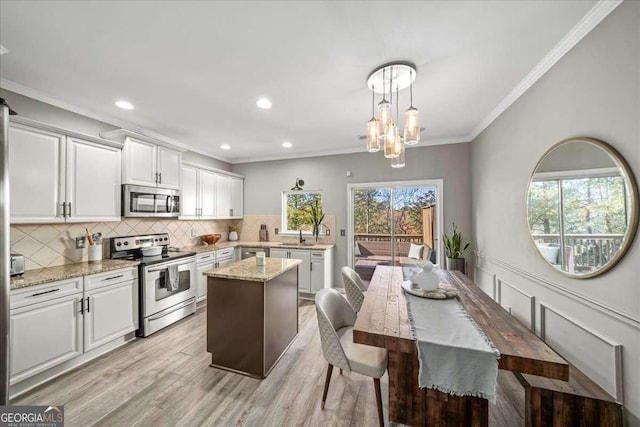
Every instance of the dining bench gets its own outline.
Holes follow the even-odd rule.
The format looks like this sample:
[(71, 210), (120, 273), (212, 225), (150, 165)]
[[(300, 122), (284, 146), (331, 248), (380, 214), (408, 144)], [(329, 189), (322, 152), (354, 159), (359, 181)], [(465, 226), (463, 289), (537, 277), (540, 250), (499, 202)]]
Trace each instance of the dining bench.
[(515, 376), (525, 389), (525, 427), (562, 426), (585, 426), (618, 427), (623, 425), (623, 409), (621, 404), (600, 387), (586, 375), (571, 364), (569, 381), (564, 381), (514, 372)]

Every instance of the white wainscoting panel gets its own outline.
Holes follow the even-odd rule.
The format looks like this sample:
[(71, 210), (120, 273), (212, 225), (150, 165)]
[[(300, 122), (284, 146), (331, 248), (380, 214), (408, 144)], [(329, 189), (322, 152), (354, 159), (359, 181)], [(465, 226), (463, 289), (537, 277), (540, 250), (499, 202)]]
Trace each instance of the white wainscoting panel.
[(496, 287), (496, 275), (491, 273), (482, 267), (477, 265), (476, 266), (475, 283), (488, 295), (495, 300), (497, 300)]
[(620, 402), (624, 403), (623, 398), (622, 345), (603, 336), (596, 331), (584, 326), (562, 313), (544, 304), (540, 304), (541, 338), (550, 346), (594, 381), (601, 387)]
[(500, 304), (507, 309), (510, 308), (510, 313), (535, 333), (535, 315), (536, 311), (535, 300), (535, 296), (530, 295), (514, 285), (502, 279), (497, 279), (498, 296)]

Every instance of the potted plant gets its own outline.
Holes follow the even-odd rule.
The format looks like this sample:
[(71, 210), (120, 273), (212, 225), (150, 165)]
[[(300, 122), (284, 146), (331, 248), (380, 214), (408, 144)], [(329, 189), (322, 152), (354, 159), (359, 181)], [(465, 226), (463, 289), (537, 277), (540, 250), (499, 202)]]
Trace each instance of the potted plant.
[(444, 242), (446, 259), (445, 262), (445, 270), (458, 270), (465, 274), (465, 260), (462, 256), (463, 252), (469, 247), (470, 243), (468, 240), (462, 247), (462, 236), (453, 222), (452, 225), (452, 233), (450, 236), (445, 233), (443, 237)]
[(325, 216), (322, 212), (322, 208), (318, 206), (318, 201), (316, 200), (314, 205), (311, 206), (311, 211), (312, 231), (316, 241), (318, 241), (319, 236), (320, 232), (320, 228)]

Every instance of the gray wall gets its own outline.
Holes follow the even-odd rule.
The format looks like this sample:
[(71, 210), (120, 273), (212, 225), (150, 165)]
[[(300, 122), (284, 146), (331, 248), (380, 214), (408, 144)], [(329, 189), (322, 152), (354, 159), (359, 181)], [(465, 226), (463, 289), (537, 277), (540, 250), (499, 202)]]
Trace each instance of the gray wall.
[[(479, 252), (475, 281), (488, 293), (493, 293), (504, 302), (505, 295), (513, 301), (534, 301), (535, 313), (514, 313), (527, 320), (535, 315), (533, 324), (538, 334), (545, 333), (549, 344), (610, 391), (618, 385), (623, 387), (629, 425), (640, 426), (640, 239), (636, 239), (626, 256), (613, 270), (597, 278), (582, 280), (566, 278), (544, 262), (530, 241), (526, 219), (525, 200), (529, 177), (538, 159), (556, 142), (572, 136), (591, 136), (608, 142), (625, 157), (636, 176), (640, 176), (640, 2), (625, 2), (604, 20), (472, 143), (473, 240)], [(622, 362), (616, 373), (615, 348), (622, 346)], [(622, 374), (621, 380), (616, 380), (616, 374)], [(540, 320), (544, 313), (546, 325)]]
[[(4, 98), (15, 111), (21, 116), (41, 122), (82, 133), (98, 137), (101, 132), (117, 129), (118, 127), (42, 102), (4, 89), (0, 89), (0, 97)], [(188, 151), (183, 153), (183, 160), (203, 166), (211, 167), (224, 170), (231, 170), (231, 164), (216, 159), (193, 152)], [(180, 141), (188, 145), (189, 141)]]
[[(449, 233), (452, 220), (457, 224), (464, 237), (469, 237), (471, 229), (470, 206), (470, 147), (469, 143), (413, 148), (407, 150), (406, 167), (394, 170), (382, 153), (364, 153), (317, 157), (277, 161), (236, 164), (232, 166), (232, 171), (245, 176), (244, 213), (249, 214), (281, 215), (281, 192), (294, 186), (297, 177), (305, 180), (305, 190), (323, 190), (323, 209), (325, 213), (336, 215), (337, 230), (330, 230), (336, 234), (336, 245), (334, 283), (342, 287), (342, 281), (339, 271), (342, 266), (347, 264), (347, 239), (339, 235), (339, 229), (347, 229), (347, 183), (358, 183), (409, 180), (443, 179), (444, 203), (444, 221), (445, 231)], [(351, 177), (346, 176), (347, 171), (353, 172)]]

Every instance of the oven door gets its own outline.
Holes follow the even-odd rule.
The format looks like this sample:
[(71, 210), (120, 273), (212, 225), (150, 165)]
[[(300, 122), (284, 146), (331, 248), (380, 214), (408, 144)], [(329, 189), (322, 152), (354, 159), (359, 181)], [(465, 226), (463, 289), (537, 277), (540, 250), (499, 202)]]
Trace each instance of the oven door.
[(123, 216), (128, 217), (178, 217), (180, 212), (180, 191), (176, 190), (164, 189), (132, 185), (123, 185)]
[[(151, 265), (144, 268), (143, 279), (143, 317), (147, 317), (160, 311), (164, 310), (191, 298), (196, 296), (196, 266), (195, 257), (190, 257), (164, 263)], [(178, 281), (177, 286), (171, 287), (169, 283), (169, 265), (177, 265)]]

